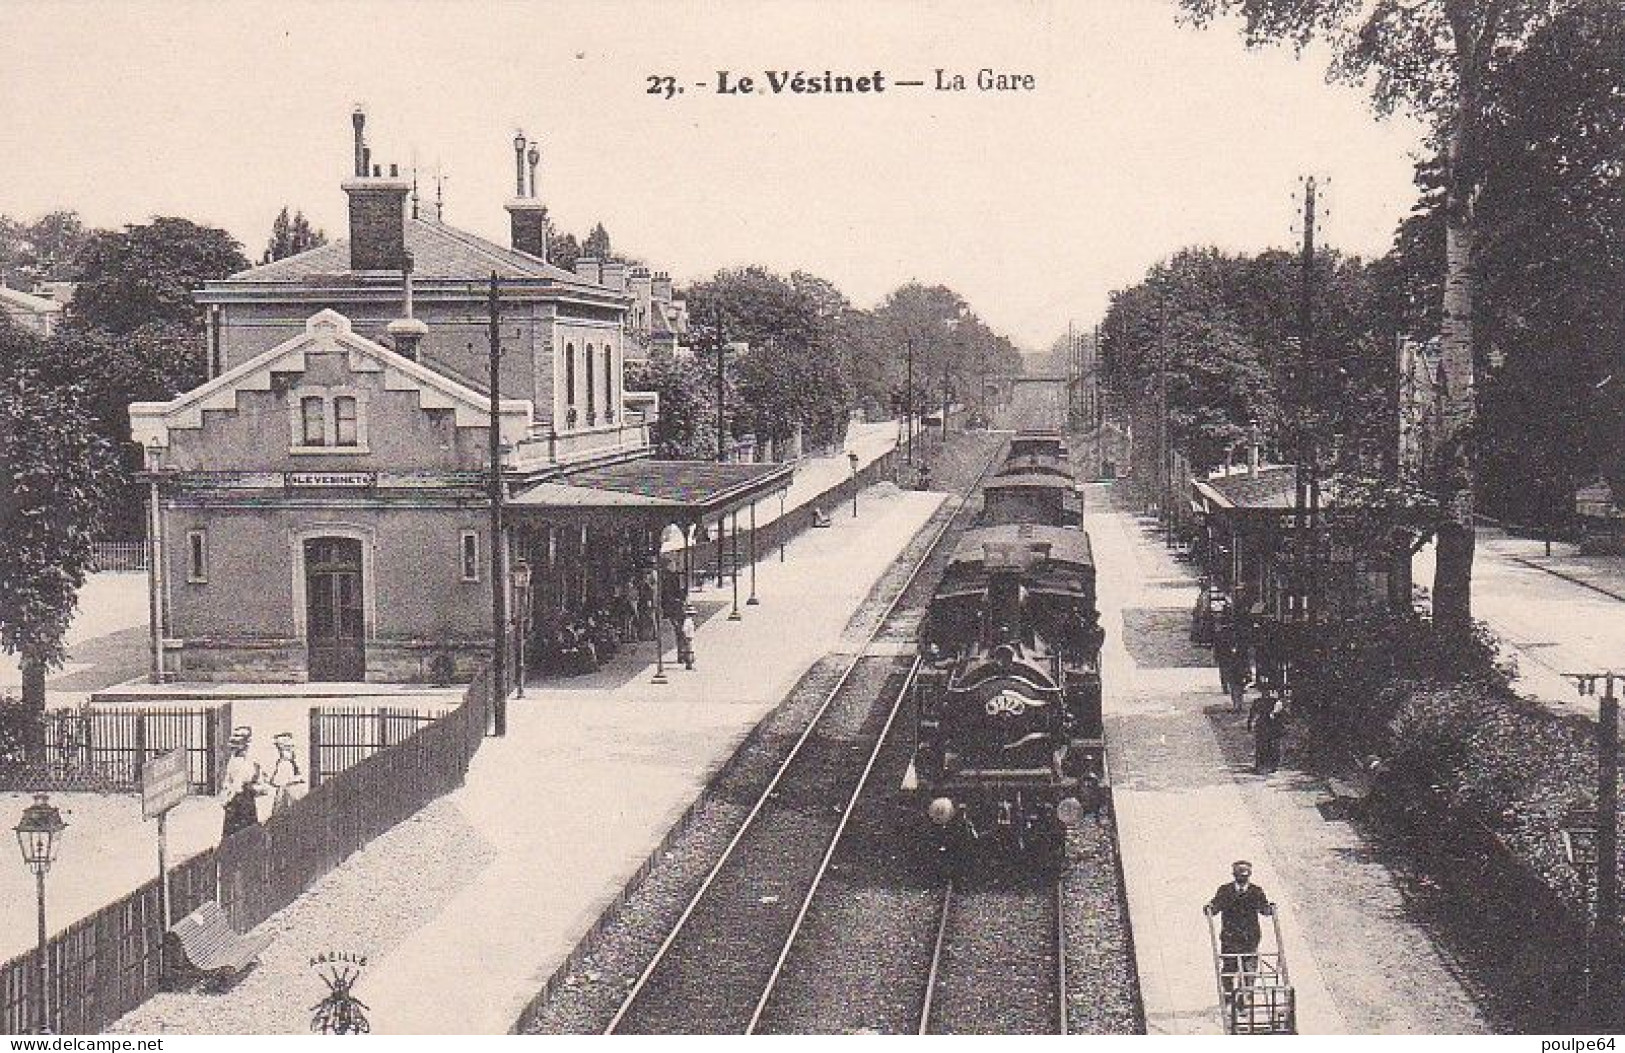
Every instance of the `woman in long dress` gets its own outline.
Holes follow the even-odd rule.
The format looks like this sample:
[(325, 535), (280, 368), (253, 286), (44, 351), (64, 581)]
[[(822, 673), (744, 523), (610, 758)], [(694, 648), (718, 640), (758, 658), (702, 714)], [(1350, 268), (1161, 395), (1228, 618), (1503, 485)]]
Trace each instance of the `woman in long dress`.
[(286, 813), (294, 802), (302, 798), (309, 788), (297, 757), (291, 733), (283, 732), (273, 737), (278, 756), (270, 774), (269, 783), (274, 793), (271, 814), (273, 818)]
[(243, 725), (234, 730), (229, 741), (231, 756), (226, 765), (221, 790), (224, 813), (222, 833), (223, 839), (240, 830), (257, 825), (259, 821), (256, 799), (264, 792), (262, 767), (248, 756), (251, 740), (251, 729)]

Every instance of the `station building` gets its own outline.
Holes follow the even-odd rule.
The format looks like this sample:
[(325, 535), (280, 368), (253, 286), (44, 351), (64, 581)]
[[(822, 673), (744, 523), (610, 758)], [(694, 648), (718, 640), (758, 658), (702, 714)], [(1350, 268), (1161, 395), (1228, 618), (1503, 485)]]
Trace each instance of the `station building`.
[[(421, 216), (411, 182), (372, 163), (360, 112), (356, 113), (354, 173), (342, 185), (349, 199), (349, 238), (206, 284), (196, 297), (206, 308), (209, 381), (167, 402), (131, 405), (132, 436), (147, 449), (154, 537), (154, 676), (177, 680), (414, 682), (465, 679), (491, 654), (493, 588), (504, 589), (521, 634), (545, 613), (567, 616), (600, 608), (650, 574), (670, 526), (687, 536), (739, 519), (739, 510), (790, 484), (790, 466), (657, 461), (649, 443), (658, 399), (623, 387), (630, 314), (642, 296), (619, 276), (570, 272), (547, 262), (547, 214), (535, 193), (537, 149), (516, 138), (510, 245), (500, 245), (442, 222), (438, 205)], [(499, 421), (500, 472), (509, 525), (492, 553), (490, 433), (493, 416)], [(492, 413), (490, 366), (493, 327), (500, 347), (496, 412)]]

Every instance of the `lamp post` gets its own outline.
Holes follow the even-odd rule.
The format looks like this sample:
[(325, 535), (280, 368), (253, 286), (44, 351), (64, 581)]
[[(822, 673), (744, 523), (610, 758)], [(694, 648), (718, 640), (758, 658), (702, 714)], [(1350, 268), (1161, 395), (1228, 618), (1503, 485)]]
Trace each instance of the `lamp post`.
[(848, 451), (847, 456), (851, 470), (853, 487), (852, 491), (853, 511), (853, 517), (858, 518), (858, 482), (857, 477), (859, 461), (859, 455), (854, 451)]
[(36, 877), (38, 918), (36, 1023), (40, 1033), (50, 1033), (48, 986), (48, 959), (45, 886), (45, 877), (55, 857), (58, 837), (67, 825), (58, 810), (48, 803), (47, 794), (35, 794), (35, 803), (26, 808), (18, 825), (14, 828), (24, 861)]
[(1585, 907), (1584, 929), (1582, 999), (1588, 1014), (1595, 1022), (1597, 1009), (1593, 1004), (1594, 942), (1595, 918), (1592, 906), (1592, 875), (1596, 870), (1599, 858), (1598, 845), (1599, 823), (1598, 811), (1588, 797), (1573, 805), (1565, 817), (1560, 832), (1565, 858), (1579, 873)]
[(531, 612), (531, 569), (528, 562), (522, 559), (516, 561), (511, 570), (512, 586), (515, 598), (517, 630), (515, 679), (517, 683), (517, 697), (524, 698), (526, 675), (526, 654)]
[(909, 336), (906, 340), (906, 367), (905, 412), (907, 421), (906, 430), (906, 461), (912, 469), (914, 462), (913, 449), (914, 427), (913, 351), (913, 339)]

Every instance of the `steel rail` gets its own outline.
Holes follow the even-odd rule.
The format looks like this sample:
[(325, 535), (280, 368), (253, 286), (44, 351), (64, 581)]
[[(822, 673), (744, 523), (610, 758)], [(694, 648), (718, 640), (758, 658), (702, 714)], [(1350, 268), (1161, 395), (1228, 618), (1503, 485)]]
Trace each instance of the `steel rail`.
[[(1054, 911), (1053, 949), (1055, 956), (1055, 984), (1056, 1034), (1069, 1035), (1067, 952), (1068, 948), (1065, 925), (1065, 878), (1058, 878), (1051, 887), (1051, 901)], [(941, 910), (932, 950), (920, 1012), (917, 1035), (930, 1035), (933, 1012), (938, 1008), (937, 991), (943, 970), (942, 966), (950, 918), (954, 905), (954, 886), (951, 880), (944, 886)]]
[(1057, 1015), (1058, 1035), (1069, 1035), (1067, 953), (1068, 949), (1065, 920), (1065, 880), (1062, 876), (1054, 883), (1056, 972), (1057, 986)]
[(908, 696), (922, 660), (916, 655), (884, 723), (817, 868), (745, 1029), (747, 1035), (754, 1033), (782, 973), (815, 896), (829, 868), (850, 819), (856, 809), (897, 716)]
[(919, 1019), (917, 1034), (922, 1036), (930, 1034), (931, 1013), (934, 1007), (936, 988), (940, 977), (942, 956), (945, 945), (953, 895), (953, 884), (951, 880), (944, 887), (938, 927), (933, 945)]
[[(945, 536), (953, 526), (1005, 447), (1001, 442), (977, 477), (960, 506), (953, 511), (937, 531), (894, 597), (887, 606), (836, 682), (828, 692), (742, 823), (685, 907), (681, 914), (633, 985), (604, 1030), (603, 1034), (613, 1034), (639, 997), (721, 872), (731, 860), (736, 849), (751, 830), (758, 816), (773, 797), (784, 776), (799, 756), (802, 749), (861, 663), (868, 649), (881, 635)], [(916, 659), (900, 697), (904, 697), (919, 663)], [(884, 730), (877, 742), (876, 752), (885, 738)]]

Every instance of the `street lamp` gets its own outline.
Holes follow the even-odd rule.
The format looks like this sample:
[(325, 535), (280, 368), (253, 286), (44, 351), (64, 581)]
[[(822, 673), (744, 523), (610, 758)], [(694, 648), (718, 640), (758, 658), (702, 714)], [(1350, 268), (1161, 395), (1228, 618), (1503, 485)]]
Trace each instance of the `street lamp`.
[(38, 919), (38, 941), (37, 1024), (40, 1033), (50, 1033), (48, 1014), (48, 959), (45, 891), (45, 876), (55, 858), (58, 837), (67, 825), (58, 810), (48, 803), (47, 794), (35, 794), (35, 803), (26, 808), (18, 825), (14, 828), (25, 864), (36, 876)]
[(1583, 996), (1588, 1012), (1593, 1011), (1592, 996), (1594, 961), (1594, 916), (1592, 908), (1592, 878), (1599, 861), (1598, 837), (1600, 826), (1598, 811), (1589, 798), (1583, 798), (1572, 806), (1564, 819), (1560, 832), (1565, 857), (1580, 875), (1585, 911), (1585, 930), (1583, 954)]
[(858, 518), (858, 482), (857, 477), (859, 462), (859, 454), (854, 451), (848, 451), (847, 456), (852, 474), (853, 487), (852, 491), (853, 509), (853, 517)]
[(523, 698), (526, 678), (526, 655), (531, 609), (531, 568), (528, 562), (522, 559), (514, 564), (510, 572), (513, 591), (515, 596), (517, 630), (517, 666), (515, 673), (517, 684), (517, 697)]

